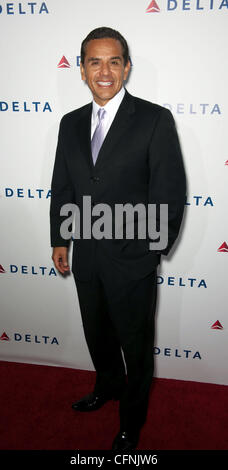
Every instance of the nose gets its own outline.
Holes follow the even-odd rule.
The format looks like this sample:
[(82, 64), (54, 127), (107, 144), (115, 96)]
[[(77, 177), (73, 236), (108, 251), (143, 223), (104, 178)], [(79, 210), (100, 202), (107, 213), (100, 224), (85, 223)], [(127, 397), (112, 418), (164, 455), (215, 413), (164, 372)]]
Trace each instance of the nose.
[(106, 76), (108, 76), (110, 73), (110, 67), (108, 63), (104, 62), (101, 65), (101, 70), (100, 68), (101, 75)]

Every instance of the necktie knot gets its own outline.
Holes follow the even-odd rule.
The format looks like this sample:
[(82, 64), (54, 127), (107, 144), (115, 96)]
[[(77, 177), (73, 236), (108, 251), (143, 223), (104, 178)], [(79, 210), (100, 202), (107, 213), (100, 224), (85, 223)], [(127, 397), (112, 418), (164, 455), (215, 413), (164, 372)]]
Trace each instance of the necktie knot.
[(104, 120), (104, 118), (106, 111), (104, 108), (99, 108), (97, 115), (98, 115), (99, 123), (103, 118)]

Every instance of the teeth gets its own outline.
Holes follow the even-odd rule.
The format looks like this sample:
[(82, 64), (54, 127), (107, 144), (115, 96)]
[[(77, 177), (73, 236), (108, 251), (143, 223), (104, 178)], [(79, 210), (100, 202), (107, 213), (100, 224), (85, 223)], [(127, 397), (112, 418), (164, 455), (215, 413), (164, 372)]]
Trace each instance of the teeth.
[(100, 85), (105, 86), (109, 86), (113, 83), (111, 82), (96, 82)]

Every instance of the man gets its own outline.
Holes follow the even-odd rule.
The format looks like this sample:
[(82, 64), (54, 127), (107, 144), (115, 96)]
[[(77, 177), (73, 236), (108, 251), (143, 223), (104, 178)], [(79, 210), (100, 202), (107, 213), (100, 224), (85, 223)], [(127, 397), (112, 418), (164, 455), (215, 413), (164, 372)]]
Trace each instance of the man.
[[(93, 102), (65, 115), (61, 121), (52, 182), (51, 217), (51, 244), (53, 248), (53, 261), (61, 274), (69, 272), (68, 255), (69, 241), (60, 235), (60, 226), (64, 219), (60, 214), (61, 207), (68, 203), (75, 203), (79, 208), (83, 227), (83, 198), (90, 196), (93, 208), (100, 203), (108, 204), (112, 210), (116, 204), (168, 204), (168, 244), (161, 250), (150, 249), (149, 238), (106, 237), (98, 239), (94, 236), (78, 236), (74, 241), (72, 267), (78, 294), (85, 336), (96, 373), (96, 382), (93, 391), (72, 405), (75, 410), (85, 412), (99, 409), (109, 399), (119, 399), (120, 429), (112, 444), (112, 450), (131, 450), (137, 446), (141, 428), (146, 418), (150, 387), (153, 375), (153, 353), (154, 319), (156, 300), (156, 268), (160, 261), (161, 254), (167, 255), (178, 234), (182, 218), (185, 200), (185, 176), (180, 148), (173, 117), (167, 109), (130, 95), (124, 87), (130, 68), (128, 46), (121, 34), (113, 29), (102, 27), (94, 30), (86, 37), (81, 46), (81, 76), (91, 90)], [(134, 233), (137, 232), (137, 222), (134, 218)], [(94, 213), (92, 222), (96, 222), (98, 213)]]

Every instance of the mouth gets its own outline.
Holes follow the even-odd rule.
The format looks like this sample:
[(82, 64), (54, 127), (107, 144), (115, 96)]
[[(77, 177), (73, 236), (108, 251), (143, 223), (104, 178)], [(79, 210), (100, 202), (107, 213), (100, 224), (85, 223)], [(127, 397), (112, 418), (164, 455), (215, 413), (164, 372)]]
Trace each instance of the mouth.
[(97, 81), (97, 85), (100, 87), (105, 87), (103, 88), (111, 87), (113, 84), (113, 82), (109, 81)]

